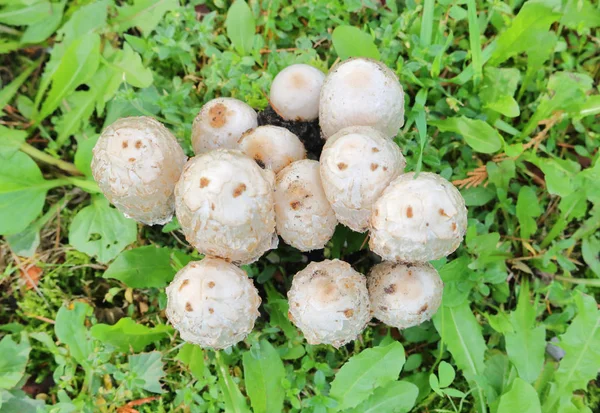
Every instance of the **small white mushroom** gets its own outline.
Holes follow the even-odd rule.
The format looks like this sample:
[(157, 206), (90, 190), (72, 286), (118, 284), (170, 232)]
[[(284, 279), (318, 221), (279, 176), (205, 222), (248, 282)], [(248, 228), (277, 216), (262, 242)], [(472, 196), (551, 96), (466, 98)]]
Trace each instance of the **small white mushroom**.
[(414, 172), (401, 175), (390, 184), (373, 206), (371, 218), (370, 245), (371, 250), (381, 256), (384, 260), (396, 262), (424, 262), (441, 258), (455, 251), (461, 243), (467, 228), (467, 212), (464, 200), (458, 190), (449, 182), (437, 174), (424, 172), (419, 174), (416, 180)]
[(244, 102), (234, 98), (223, 97), (214, 99), (208, 102), (203, 106), (193, 122), (191, 140), (195, 154), (201, 154), (214, 149), (238, 149), (238, 140), (245, 132), (258, 126), (257, 114), (254, 109)]
[(443, 282), (434, 267), (427, 263), (419, 264), (408, 264), (384, 262), (373, 267), (367, 278), (369, 297), (372, 304), (371, 310), (374, 316), (387, 325), (402, 329), (418, 325), (431, 318), (437, 311), (442, 300), (443, 290)]
[(398, 146), (372, 127), (356, 126), (343, 129), (332, 136), (327, 140), (320, 158), (320, 172), (325, 193), (339, 221), (355, 231), (363, 232), (368, 229), (372, 206), (390, 182), (403, 172), (406, 162)]
[(404, 92), (395, 73), (382, 63), (374, 60), (362, 58), (354, 58), (339, 63), (332, 68), (326, 78), (321, 91), (319, 109), (319, 121), (323, 135), (326, 139), (340, 130), (349, 126), (370, 126), (379, 130), (387, 137), (395, 137), (404, 122)]
[(277, 237), (275, 233), (275, 215), (273, 205), (273, 192), (274, 176), (271, 171), (262, 169), (251, 159), (243, 155), (240, 151), (219, 149), (194, 157), (185, 165), (182, 176), (175, 189), (177, 217), (189, 243), (203, 254), (224, 259), (241, 264), (253, 263), (266, 251), (277, 246)]
[(107, 199), (126, 216), (148, 225), (165, 224), (171, 220), (174, 210), (174, 189), (187, 158), (173, 134), (159, 122), (149, 117), (131, 117), (120, 119), (111, 124), (100, 136), (93, 150), (93, 156), (91, 167), (94, 179)]
[(166, 316), (185, 341), (214, 349), (223, 349), (235, 344), (244, 339), (252, 329), (259, 314), (258, 310), (261, 300), (252, 282), (241, 269), (221, 259), (205, 258), (201, 261), (191, 262), (178, 272), (166, 290), (167, 300)]
[(260, 126), (242, 135), (239, 141), (240, 149), (248, 156), (256, 160), (260, 167), (269, 169), (276, 173), (294, 161), (306, 158), (306, 152), (303, 144), (297, 136), (285, 128), (271, 125)]
[(271, 85), (269, 101), (274, 110), (285, 120), (298, 121), (308, 121), (316, 119), (319, 113), (319, 96), (322, 85), (325, 78), (325, 74), (319, 70), (311, 66), (304, 64), (295, 64), (287, 67), (277, 74)]
[(313, 262), (294, 276), (291, 288), (288, 293), (289, 305), (288, 317), (303, 333), (309, 344), (331, 344), (337, 348), (356, 338), (363, 330), (371, 317), (369, 300), (365, 276), (354, 270), (348, 263), (338, 260), (326, 260), (321, 262)]
[(337, 222), (334, 212), (326, 198), (322, 186), (319, 171), (319, 162), (312, 160), (301, 160), (292, 163), (277, 174), (274, 194), (277, 231), (286, 243), (302, 251), (306, 251), (323, 248), (333, 235)]

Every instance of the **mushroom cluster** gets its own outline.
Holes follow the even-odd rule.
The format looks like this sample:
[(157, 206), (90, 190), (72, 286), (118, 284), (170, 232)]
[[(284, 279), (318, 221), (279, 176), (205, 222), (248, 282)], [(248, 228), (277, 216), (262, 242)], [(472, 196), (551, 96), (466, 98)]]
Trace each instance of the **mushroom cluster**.
[(369, 248), (383, 259), (365, 276), (341, 260), (314, 261), (294, 276), (289, 293), (289, 318), (303, 333), (309, 344), (329, 344), (339, 347), (358, 337), (372, 317), (401, 330), (429, 320), (440, 306), (444, 285), (436, 269), (427, 262), (450, 255), (460, 245), (467, 228), (467, 211), (462, 196), (450, 182), (435, 173), (405, 173), (406, 161), (395, 139), (404, 123), (404, 92), (394, 72), (381, 62), (355, 57), (336, 64), (327, 75), (310, 65), (298, 64), (287, 67), (273, 79), (269, 102), (284, 124), (318, 121), (324, 146), (321, 153), (307, 153), (304, 143), (307, 138), (280, 126), (259, 124), (259, 115), (252, 107), (234, 98), (216, 98), (203, 105), (192, 126), (191, 143), (196, 156), (188, 160), (174, 136), (160, 123), (148, 117), (123, 118), (110, 125), (98, 139), (92, 163), (93, 176), (104, 194), (123, 214), (147, 225), (166, 224), (175, 212), (187, 241), (206, 258), (185, 265), (167, 288), (166, 316), (184, 340), (214, 349), (226, 348), (244, 339), (255, 324), (261, 299), (249, 276), (238, 265), (254, 263), (281, 240), (303, 252), (326, 248), (339, 222), (357, 232), (369, 232)]

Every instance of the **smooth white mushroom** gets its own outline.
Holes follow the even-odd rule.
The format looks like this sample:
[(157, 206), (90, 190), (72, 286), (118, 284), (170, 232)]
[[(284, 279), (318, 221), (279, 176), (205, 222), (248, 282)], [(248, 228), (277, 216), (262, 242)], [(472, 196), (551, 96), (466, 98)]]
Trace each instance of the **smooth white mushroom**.
[(339, 221), (355, 231), (363, 232), (368, 229), (373, 204), (393, 179), (403, 172), (406, 162), (398, 146), (391, 140), (372, 127), (356, 126), (343, 129), (330, 137), (326, 143), (320, 158), (320, 172), (325, 193)]
[(337, 222), (335, 214), (326, 198), (321, 182), (319, 171), (319, 162), (311, 160), (301, 160), (292, 163), (277, 174), (274, 194), (277, 232), (283, 239), (287, 243), (302, 251), (306, 251), (323, 248), (333, 235)]
[(297, 136), (285, 128), (271, 125), (260, 126), (242, 135), (239, 141), (239, 147), (246, 155), (254, 159), (261, 167), (269, 169), (276, 173), (294, 161), (306, 158), (306, 151), (303, 144)]
[(235, 344), (244, 339), (252, 329), (259, 314), (258, 310), (261, 300), (255, 287), (244, 271), (232, 264), (220, 259), (205, 258), (201, 261), (191, 262), (178, 272), (166, 290), (167, 298), (166, 316), (185, 341), (214, 349), (223, 349)]
[(437, 311), (442, 301), (443, 289), (443, 282), (434, 267), (427, 263), (417, 264), (409, 264), (384, 262), (373, 267), (367, 278), (369, 295), (372, 305), (371, 309), (374, 316), (387, 325), (402, 329), (418, 325), (431, 318)]
[(354, 58), (339, 63), (332, 68), (326, 78), (321, 91), (319, 107), (319, 121), (324, 138), (328, 138), (340, 130), (350, 126), (370, 126), (379, 130), (387, 137), (395, 137), (404, 122), (404, 92), (395, 73), (382, 63), (374, 60), (363, 58)]
[(365, 277), (353, 269), (348, 263), (338, 260), (326, 260), (321, 262), (313, 262), (294, 276), (291, 288), (288, 293), (289, 305), (289, 318), (303, 333), (309, 344), (331, 344), (337, 348), (356, 338), (363, 330), (371, 317), (369, 300)]
[(148, 225), (164, 224), (170, 221), (173, 215), (175, 205), (173, 192), (187, 158), (173, 134), (159, 122), (149, 117), (131, 117), (120, 119), (111, 124), (100, 136), (93, 150), (93, 157), (91, 165), (93, 176), (105, 197), (120, 211), (126, 216)]
[(274, 175), (271, 171), (262, 169), (252, 160), (239, 151), (220, 149), (193, 158), (186, 164), (175, 191), (177, 217), (188, 241), (200, 252), (209, 256), (218, 257), (240, 264), (247, 264), (255, 261), (266, 251), (277, 246), (277, 237), (275, 233), (275, 215), (273, 205), (273, 191)]
[(273, 81), (271, 86), (269, 99), (272, 107), (283, 119), (294, 121), (308, 121), (316, 119), (319, 114), (319, 97), (321, 88), (326, 75), (318, 69), (305, 64), (295, 64), (285, 68), (277, 74)]
[(191, 140), (195, 154), (201, 154), (214, 149), (238, 149), (238, 141), (242, 134), (258, 126), (258, 120), (256, 111), (246, 103), (234, 98), (223, 97), (214, 99), (208, 102), (203, 106), (193, 122)]
[(467, 212), (464, 200), (458, 190), (449, 182), (437, 174), (423, 172), (415, 179), (415, 173), (402, 174), (390, 184), (373, 206), (371, 218), (370, 245), (371, 250), (381, 256), (384, 260), (396, 262), (424, 262), (441, 258), (455, 251), (463, 239), (467, 226)]

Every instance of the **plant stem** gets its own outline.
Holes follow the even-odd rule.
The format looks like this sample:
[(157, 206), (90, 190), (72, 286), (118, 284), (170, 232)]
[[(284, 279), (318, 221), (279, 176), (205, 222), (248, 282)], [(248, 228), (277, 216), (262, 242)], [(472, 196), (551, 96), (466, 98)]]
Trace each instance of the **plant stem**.
[(557, 275), (555, 275), (552, 277), (556, 280), (558, 280), (575, 284), (580, 284), (592, 286), (596, 287), (600, 287), (600, 279), (590, 279), (578, 278), (568, 277)]
[(23, 152), (38, 160), (55, 166), (61, 169), (74, 175), (82, 175), (82, 173), (78, 170), (74, 164), (55, 158), (48, 154), (44, 152), (39, 150), (31, 145), (27, 143), (23, 143), (20, 148)]
[(0, 32), (2, 32), (13, 35), (17, 36), (21, 36), (22, 34), (23, 33), (19, 31), (8, 26), (0, 24)]

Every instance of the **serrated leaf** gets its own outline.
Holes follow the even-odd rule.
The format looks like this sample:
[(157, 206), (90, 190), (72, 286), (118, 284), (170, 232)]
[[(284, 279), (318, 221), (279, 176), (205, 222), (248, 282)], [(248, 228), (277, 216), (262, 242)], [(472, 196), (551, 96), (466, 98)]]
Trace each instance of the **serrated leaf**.
[(225, 25), (228, 37), (235, 48), (240, 55), (248, 55), (252, 49), (256, 27), (255, 20), (251, 10), (247, 3), (243, 0), (235, 0), (229, 9), (226, 18)]
[(1, 9), (0, 10), (0, 23), (1, 23), (13, 26), (26, 26), (34, 24), (47, 18), (52, 14), (52, 8), (50, 2), (46, 0), (43, 0), (29, 5), (17, 4), (10, 5)]
[(413, 407), (416, 401), (419, 391), (416, 385), (405, 381), (393, 381), (384, 386), (377, 388), (369, 398), (355, 408), (345, 413), (402, 413), (409, 412)]
[(190, 370), (196, 379), (201, 380), (204, 376), (204, 368), (205, 364), (204, 357), (204, 350), (200, 346), (189, 343), (186, 343), (180, 350), (177, 355), (176, 359), (187, 365)]
[(116, 347), (119, 351), (127, 353), (131, 350), (138, 352), (142, 351), (146, 346), (167, 336), (172, 330), (168, 325), (161, 324), (151, 328), (137, 323), (129, 317), (125, 317), (120, 319), (115, 325), (97, 324), (91, 327), (90, 331), (93, 337), (104, 343), (108, 343)]
[(372, 37), (358, 28), (351, 26), (337, 26), (332, 33), (332, 40), (334, 48), (340, 59), (344, 60), (353, 57), (362, 57), (371, 58), (376, 60), (380, 60), (380, 54), (376, 46)]
[(563, 15), (560, 21), (565, 26), (575, 30), (581, 30), (587, 28), (600, 27), (600, 10), (592, 5), (592, 3), (587, 0), (567, 0), (563, 11)]
[(520, 238), (527, 240), (537, 231), (537, 224), (535, 218), (540, 216), (542, 212), (537, 199), (537, 195), (534, 188), (527, 186), (523, 186), (519, 192), (516, 207), (516, 215), (520, 225)]
[(153, 75), (151, 69), (144, 66), (140, 55), (134, 51), (128, 43), (124, 43), (122, 52), (119, 58), (113, 63), (114, 67), (118, 69), (122, 72), (127, 83), (135, 87), (142, 88), (149, 87), (153, 82)]
[(103, 278), (113, 278), (121, 281), (131, 288), (150, 288), (154, 287), (159, 288), (166, 286), (173, 278), (176, 272), (171, 265), (171, 257), (173, 250), (166, 248), (157, 248), (153, 246), (145, 246), (122, 252), (104, 273)]
[(393, 342), (386, 346), (366, 349), (349, 359), (337, 373), (331, 385), (330, 395), (339, 401), (338, 410), (355, 407), (369, 397), (375, 389), (397, 379), (405, 361), (405, 354), (403, 346), (398, 342)]
[(235, 413), (251, 413), (246, 403), (246, 401), (239, 388), (229, 373), (229, 368), (222, 359), (220, 353), (216, 351), (216, 356), (217, 364), (216, 362), (218, 381), (218, 386), (221, 392), (225, 406), (225, 411)]
[(530, 384), (518, 377), (513, 382), (511, 388), (508, 392), (501, 396), (498, 408), (497, 413), (512, 413), (516, 412), (523, 413), (541, 413), (541, 407), (537, 392)]
[(285, 393), (281, 383), (286, 374), (284, 366), (277, 352), (270, 343), (265, 340), (261, 340), (258, 344), (254, 343), (249, 351), (244, 352), (243, 357), (244, 377), (247, 393), (250, 398), (252, 408), (255, 413), (280, 413), (283, 409), (283, 405)]
[(84, 324), (86, 316), (91, 312), (91, 307), (83, 302), (75, 302), (67, 306), (62, 306), (57, 313), (55, 321), (54, 330), (57, 337), (62, 343), (68, 346), (70, 354), (79, 364), (86, 366), (89, 364), (88, 360), (90, 356), (94, 351), (94, 345)]
[(117, 16), (112, 23), (116, 25), (115, 30), (119, 32), (123, 32), (134, 26), (139, 28), (145, 38), (157, 27), (166, 12), (177, 9), (180, 6), (178, 0), (134, 0), (134, 5), (126, 5), (118, 8)]
[(504, 141), (499, 133), (491, 126), (482, 120), (472, 119), (462, 116), (448, 118), (444, 120), (429, 121), (430, 125), (437, 127), (443, 132), (453, 132), (462, 135), (468, 145), (476, 151), (482, 153), (494, 153), (501, 149)]
[(129, 370), (134, 377), (136, 377), (137, 387), (153, 393), (164, 393), (159, 380), (166, 375), (163, 369), (163, 363), (161, 360), (161, 353), (157, 351), (152, 352), (137, 354), (128, 356), (129, 366)]
[(0, 389), (10, 389), (18, 384), (24, 375), (31, 348), (26, 334), (22, 332), (20, 343), (17, 344), (10, 335), (5, 336), (0, 342)]
[(518, 69), (512, 68), (505, 68), (485, 67), (484, 76), (482, 87), (479, 95), (484, 106), (500, 113), (508, 117), (517, 117), (520, 113), (519, 105), (513, 97), (516, 91), (518, 83), (520, 79), (520, 73)]
[(50, 13), (42, 20), (34, 24), (29, 25), (19, 40), (23, 44), (33, 44), (42, 42), (52, 35), (57, 30), (61, 23), (63, 16), (63, 10), (67, 0), (64, 0), (59, 3), (52, 3)]

